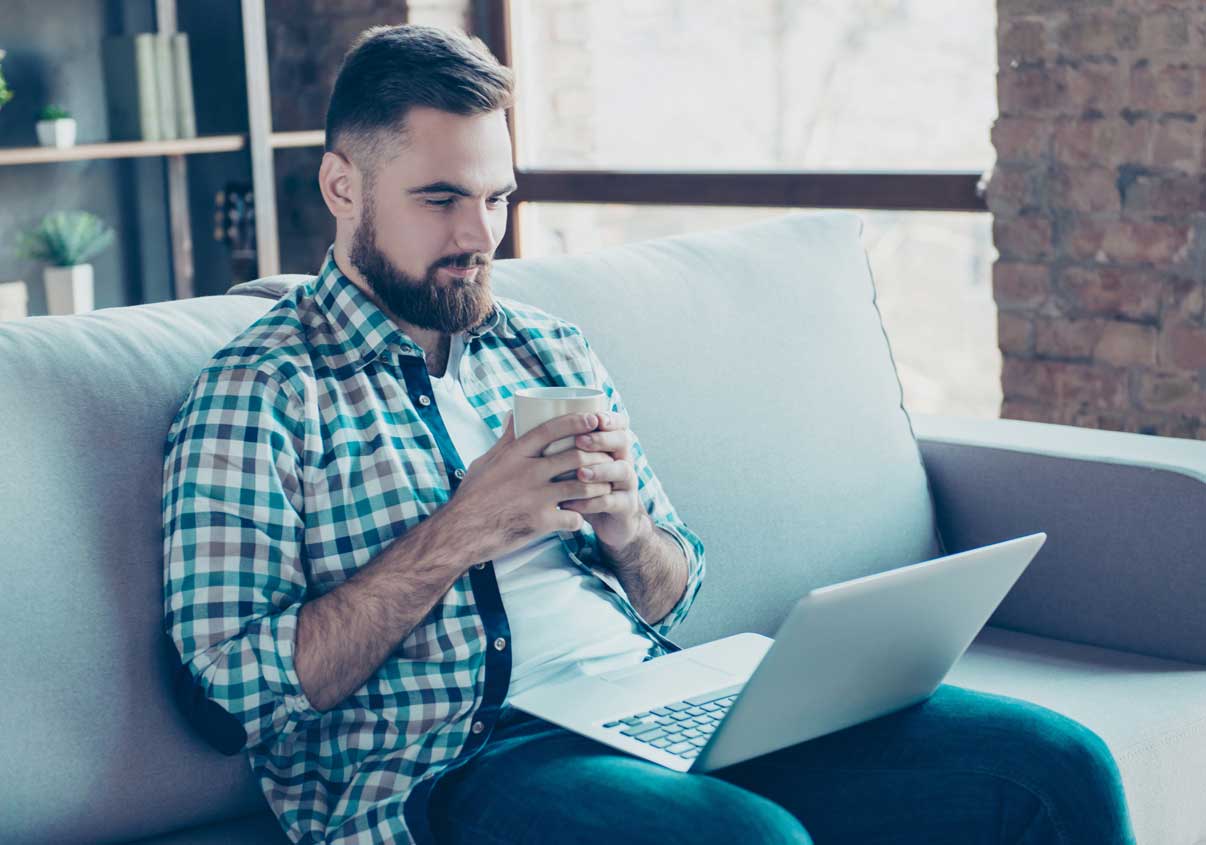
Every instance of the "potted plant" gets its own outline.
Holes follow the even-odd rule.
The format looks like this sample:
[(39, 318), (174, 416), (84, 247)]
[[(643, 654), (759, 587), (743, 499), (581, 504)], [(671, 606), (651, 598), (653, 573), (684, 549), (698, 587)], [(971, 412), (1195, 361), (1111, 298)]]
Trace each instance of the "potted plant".
[(78, 313), (93, 310), (93, 266), (86, 262), (111, 244), (114, 238), (113, 230), (96, 216), (86, 211), (61, 211), (47, 214), (38, 225), (20, 236), (16, 252), (22, 257), (47, 262), (44, 274), (48, 311), (51, 315)]
[(21, 319), (27, 316), (27, 306), (28, 294), (25, 281), (16, 281), (0, 282), (0, 321), (7, 320)]
[(57, 105), (48, 105), (41, 110), (36, 126), (37, 137), (41, 146), (50, 146), (62, 148), (74, 146), (76, 135), (76, 122), (67, 110)]
[[(13, 94), (12, 90), (8, 87), (4, 77), (2, 69), (0, 69), (0, 108), (2, 108), (8, 101), (12, 99)], [(0, 48), (0, 62), (5, 58), (6, 51)]]

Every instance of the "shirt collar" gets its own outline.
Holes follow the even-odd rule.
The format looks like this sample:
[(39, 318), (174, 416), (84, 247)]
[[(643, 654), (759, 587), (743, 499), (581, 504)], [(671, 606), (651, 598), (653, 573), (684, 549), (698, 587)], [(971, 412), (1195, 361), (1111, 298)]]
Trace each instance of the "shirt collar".
[[(399, 354), (423, 355), (421, 348), (388, 317), (386, 313), (341, 271), (336, 261), (333, 243), (328, 249), (323, 265), (314, 282), (315, 300), (325, 313), (337, 344), (356, 369), (392, 349)], [(494, 333), (502, 337), (513, 336), (506, 311), (494, 297), (494, 306), (490, 314), (478, 325), (464, 331), (467, 348), (471, 339)]]

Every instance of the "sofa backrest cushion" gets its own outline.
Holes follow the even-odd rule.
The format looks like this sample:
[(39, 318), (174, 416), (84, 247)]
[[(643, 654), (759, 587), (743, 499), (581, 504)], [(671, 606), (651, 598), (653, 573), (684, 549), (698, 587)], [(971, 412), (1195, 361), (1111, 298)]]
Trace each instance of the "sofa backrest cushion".
[(533, 304), (579, 325), (610, 373), (629, 411), (631, 424), (678, 513), (705, 541), (707, 566), (703, 588), (686, 621), (670, 637), (685, 646), (746, 630), (772, 635), (794, 602), (811, 588), (927, 559), (941, 553), (931, 496), (880, 316), (858, 216), (848, 212), (796, 212), (734, 229), (696, 233), (636, 243), (583, 255), (497, 262), (491, 277), (497, 293)]

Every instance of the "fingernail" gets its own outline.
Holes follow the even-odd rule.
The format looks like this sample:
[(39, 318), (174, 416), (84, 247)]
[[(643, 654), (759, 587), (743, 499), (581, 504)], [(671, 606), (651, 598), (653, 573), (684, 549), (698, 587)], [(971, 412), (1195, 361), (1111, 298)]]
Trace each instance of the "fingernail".
[(593, 414), (588, 414), (584, 416), (584, 423), (589, 426), (595, 426), (597, 423), (597, 417)]
[(582, 476), (584, 480), (588, 480), (594, 477), (594, 470), (587, 468), (582, 469)]

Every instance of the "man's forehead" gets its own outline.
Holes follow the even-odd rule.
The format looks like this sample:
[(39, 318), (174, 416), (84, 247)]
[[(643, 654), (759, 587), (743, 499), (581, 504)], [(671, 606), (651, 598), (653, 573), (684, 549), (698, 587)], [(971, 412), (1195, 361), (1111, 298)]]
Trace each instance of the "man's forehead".
[(387, 166), (392, 181), (412, 193), (441, 191), (471, 195), (510, 192), (515, 186), (509, 138), (502, 112), (468, 117), (440, 113), (433, 119), (431, 110), (425, 109), (410, 117), (418, 118), (408, 128), (405, 140)]

